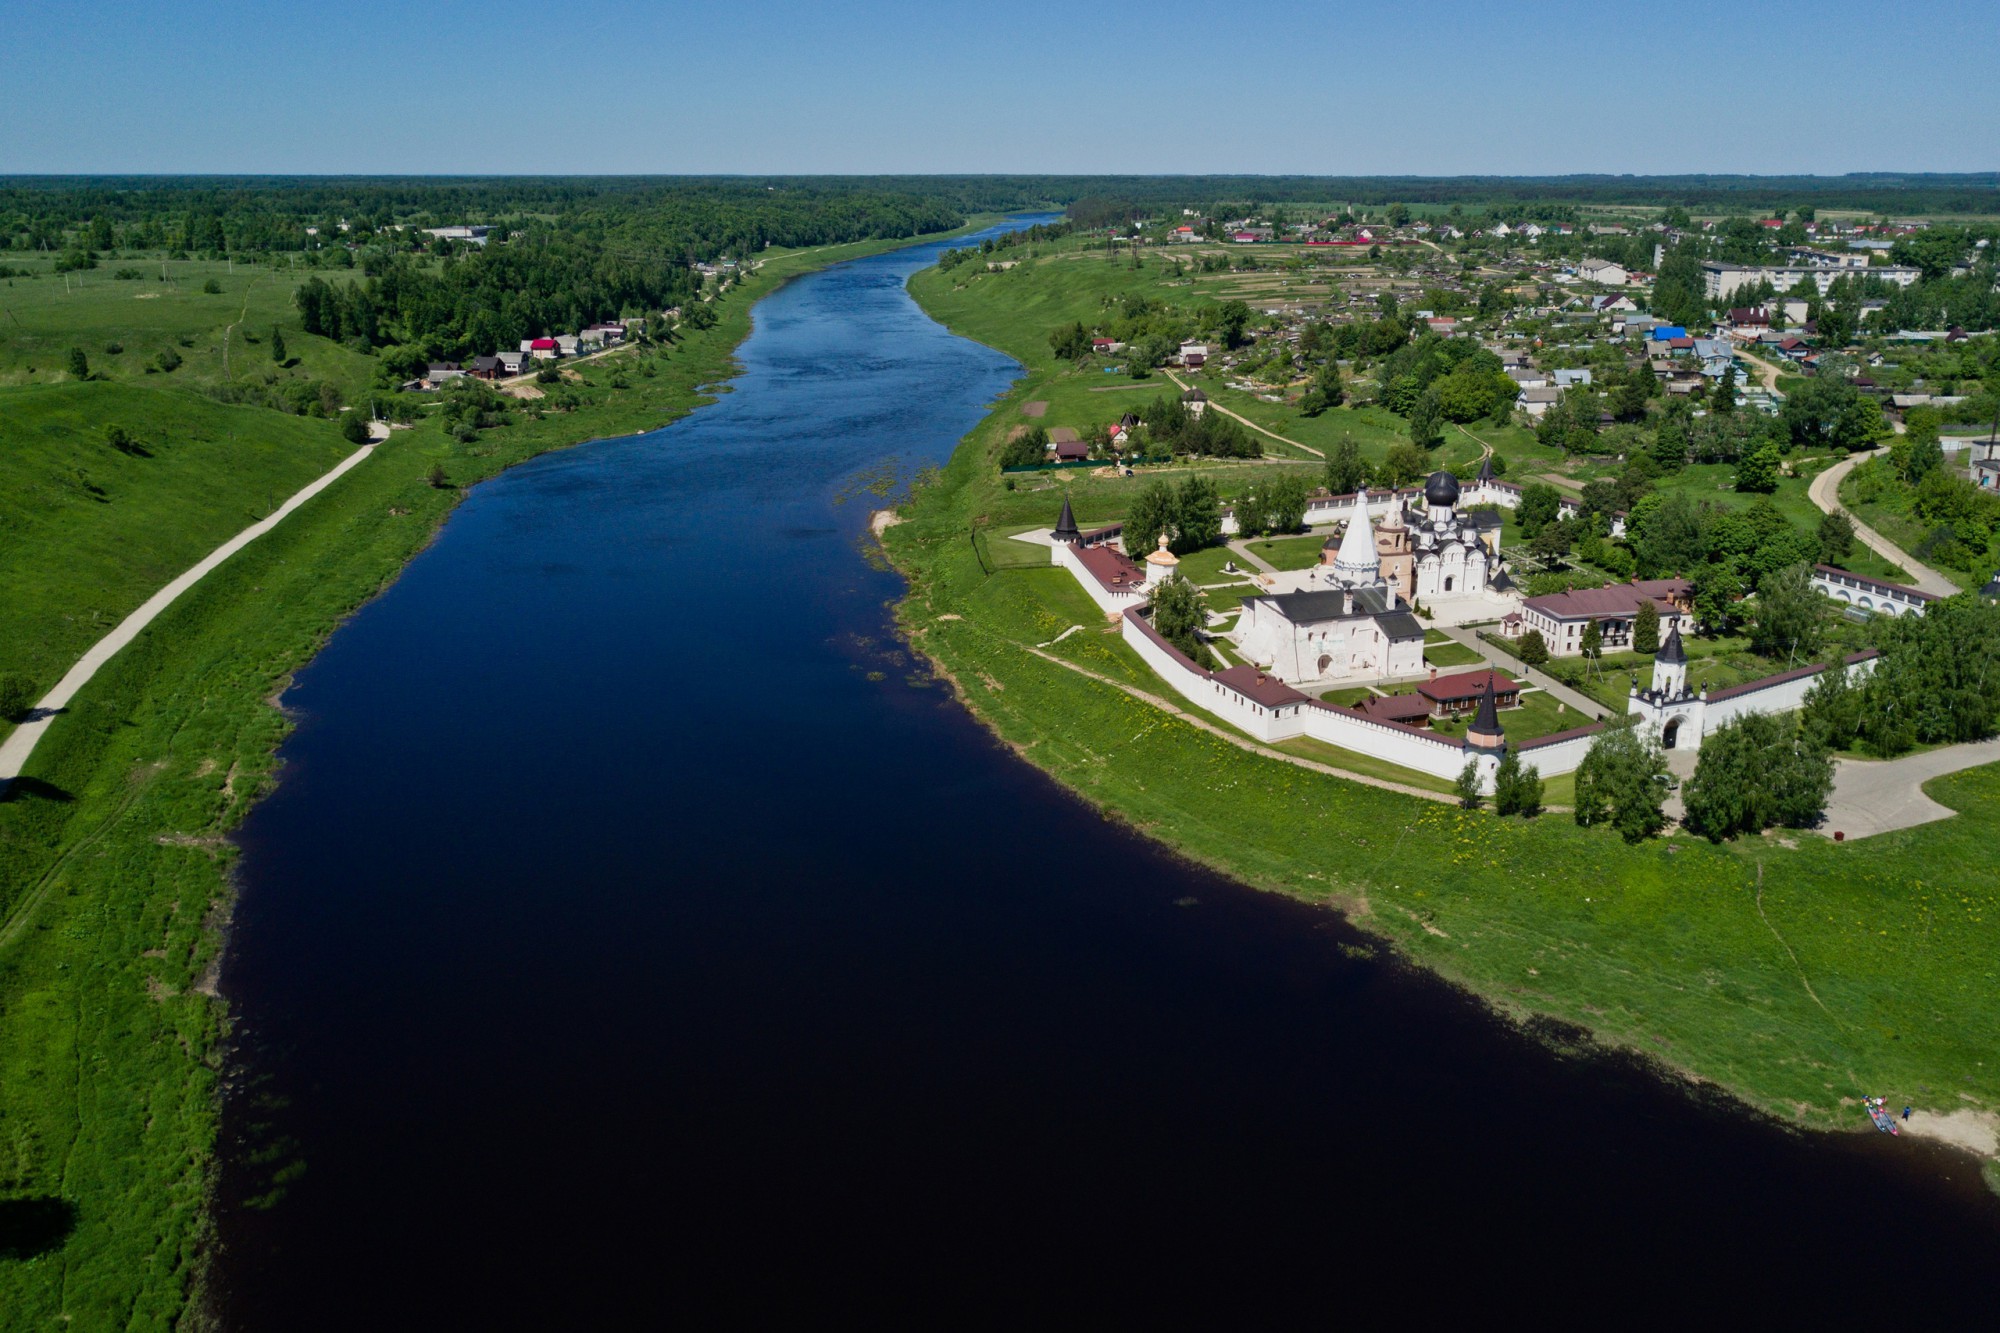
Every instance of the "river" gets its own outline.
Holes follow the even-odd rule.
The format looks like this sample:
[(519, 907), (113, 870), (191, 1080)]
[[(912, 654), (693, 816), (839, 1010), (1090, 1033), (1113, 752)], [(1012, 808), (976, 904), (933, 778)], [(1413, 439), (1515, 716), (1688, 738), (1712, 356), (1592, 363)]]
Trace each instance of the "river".
[(1234, 886), (1101, 819), (995, 743), (892, 639), (889, 612), (901, 581), (864, 558), (868, 476), (940, 462), (1010, 382), (1014, 364), (926, 319), (902, 286), (939, 248), (926, 245), (821, 271), (764, 298), (731, 392), (666, 429), (541, 457), (477, 488), (401, 580), (339, 631), (286, 697), (299, 716), (280, 786), (242, 829), (241, 895), (222, 984), (238, 1022), (224, 1121), (215, 1306), (228, 1329), (629, 1327), (916, 1315), (929, 1324), (1269, 1320), (1390, 1309), (1404, 1315), (1916, 1312), (1970, 1299), (1993, 1279), (2000, 1211), (1965, 1158), (1877, 1135), (1805, 1139), (1668, 1084), (1630, 1061), (1550, 1050), (1432, 978), (1376, 954), (1336, 916)]

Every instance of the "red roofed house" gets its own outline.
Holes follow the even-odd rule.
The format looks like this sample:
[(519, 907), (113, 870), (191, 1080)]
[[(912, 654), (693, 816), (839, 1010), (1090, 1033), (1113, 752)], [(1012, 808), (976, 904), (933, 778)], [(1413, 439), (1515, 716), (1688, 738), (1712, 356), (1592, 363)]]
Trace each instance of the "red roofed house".
[(531, 340), (525, 350), (535, 359), (554, 360), (560, 357), (559, 345), (553, 337), (544, 337)]
[(1503, 674), (1492, 670), (1481, 670), (1438, 677), (1419, 686), (1416, 693), (1430, 703), (1429, 713), (1434, 719), (1444, 720), (1471, 713), (1477, 710), (1490, 682), (1498, 708), (1518, 707), (1520, 700), (1520, 685)]

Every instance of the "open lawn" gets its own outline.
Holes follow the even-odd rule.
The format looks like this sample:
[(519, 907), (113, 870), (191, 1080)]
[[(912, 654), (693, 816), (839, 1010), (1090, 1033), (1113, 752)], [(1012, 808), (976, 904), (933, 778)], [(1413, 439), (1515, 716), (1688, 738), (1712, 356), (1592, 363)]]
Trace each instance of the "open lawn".
[(1440, 668), (1449, 668), (1476, 665), (1484, 660), (1479, 653), (1468, 647), (1447, 638), (1444, 642), (1434, 645), (1427, 642), (1424, 651), (1424, 659), (1427, 665)]
[(1296, 570), (1309, 568), (1319, 563), (1326, 539), (1323, 535), (1316, 534), (1307, 536), (1258, 539), (1247, 542), (1247, 549), (1276, 569), (1285, 570)]

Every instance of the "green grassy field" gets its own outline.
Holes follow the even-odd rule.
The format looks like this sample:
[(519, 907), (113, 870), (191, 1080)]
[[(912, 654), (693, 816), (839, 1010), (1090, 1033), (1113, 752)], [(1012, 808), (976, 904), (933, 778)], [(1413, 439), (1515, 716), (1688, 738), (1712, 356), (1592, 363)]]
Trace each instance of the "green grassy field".
[(1276, 569), (1289, 571), (1311, 568), (1319, 563), (1326, 538), (1322, 535), (1251, 540), (1247, 544), (1247, 549)]
[[(0, 1261), (0, 1326), (171, 1329), (182, 1317), (206, 1233), (221, 1012), (206, 990), (229, 900), (230, 832), (273, 779), (272, 756), (288, 724), (267, 702), (344, 618), (388, 583), (431, 536), (469, 485), (535, 453), (598, 437), (654, 428), (706, 400), (702, 389), (727, 374), (755, 298), (798, 271), (900, 244), (879, 242), (778, 257), (722, 304), (716, 328), (690, 337), (628, 390), (593, 389), (579, 412), (513, 420), (462, 445), (431, 424), (397, 434), (369, 460), (204, 580), (105, 667), (46, 736), (0, 810), (0, 1214), (11, 1241), (23, 1209), (56, 1219)], [(296, 1164), (280, 1157), (269, 1164), (273, 1190)], [(455, 485), (437, 490), (425, 481), (435, 463)], [(135, 392), (127, 386), (89, 384), (92, 394)]]
[[(375, 358), (302, 331), (292, 294), (314, 271), (280, 266), (151, 257), (106, 260), (99, 269), (65, 275), (44, 272), (0, 281), (0, 387), (67, 381), (68, 352), (72, 347), (84, 350), (92, 375), (118, 381), (260, 386), (280, 380), (328, 380), (351, 402), (374, 383)], [(274, 327), (282, 329), (288, 365), (274, 363), (268, 335)], [(182, 363), (171, 372), (158, 369), (160, 354), (170, 350)], [(358, 276), (352, 269), (317, 273), (336, 283)], [(142, 275), (128, 281), (112, 276), (123, 269)], [(211, 281), (221, 289), (211, 295), (202, 288)]]
[[(990, 314), (927, 272), (910, 284), (927, 309), (968, 334), (1023, 357), (1030, 373), (955, 455), (941, 481), (917, 495), (885, 543), (913, 584), (900, 616), (911, 641), (952, 675), (966, 700), (1001, 738), (1091, 802), (1183, 852), (1262, 888), (1341, 907), (1415, 959), (1516, 1014), (1551, 1014), (1732, 1092), (1773, 1115), (1806, 1126), (1860, 1129), (1856, 1098), (1875, 1093), (1938, 1111), (2000, 1107), (2000, 1063), (1990, 1059), (1990, 1033), (2000, 1028), (2000, 883), (1963, 870), (1984, 863), (2000, 825), (2000, 765), (1930, 782), (1928, 792), (1961, 814), (1924, 827), (1839, 846), (1813, 835), (1747, 839), (1717, 846), (1679, 835), (1634, 846), (1560, 816), (1505, 820), (1314, 773), (1237, 747), (1023, 651), (1059, 622), (1018, 577), (985, 575), (962, 541), (965, 530), (990, 522), (1052, 520), (1051, 499), (998, 490), (991, 460), (1021, 403), (1045, 396), (1055, 368), (1034, 353), (1046, 324), (1020, 317), (1035, 304), (1020, 292)], [(1545, 799), (1566, 804), (1573, 785), (1553, 779)], [(1327, 763), (1348, 764), (1346, 752), (1321, 746)], [(1016, 520), (1037, 501), (1045, 513)]]
[[(0, 390), (0, 580), (9, 594), (0, 601), (0, 670), (24, 673), (45, 691), (100, 635), (170, 580), (350, 452), (331, 421), (296, 417), (260, 408), (228, 406), (184, 390), (133, 383), (86, 383)], [(144, 454), (124, 452), (105, 443), (105, 429), (116, 423), (130, 432)]]

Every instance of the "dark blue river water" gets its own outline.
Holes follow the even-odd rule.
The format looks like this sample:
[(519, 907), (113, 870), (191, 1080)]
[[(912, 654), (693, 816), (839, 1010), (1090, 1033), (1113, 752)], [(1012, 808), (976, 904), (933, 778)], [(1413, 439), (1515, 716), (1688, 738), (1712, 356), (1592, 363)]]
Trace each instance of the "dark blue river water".
[(901, 585), (860, 553), (870, 497), (840, 501), (871, 470), (941, 461), (1014, 374), (1011, 362), (929, 322), (901, 290), (934, 246), (826, 270), (765, 299), (732, 393), (665, 430), (543, 457), (477, 489), (400, 581), (340, 631), (287, 697), (301, 715), (281, 786), (245, 826), (242, 891), (224, 982), (240, 1031), (226, 1115), (215, 1305), (230, 1329), (621, 1328), (898, 1318), (927, 1324), (1254, 1323), (1371, 1313), (1486, 1320), (1505, 1313), (1652, 1323), (1671, 1317), (1917, 1315), (1991, 1295), (2000, 1211), (1964, 1160), (1875, 1136), (1809, 1141), (1685, 1095), (1626, 1062), (1552, 1054), (1429, 977), (1351, 949), (1360, 938), (1335, 917), (1241, 889), (1104, 822), (1005, 751), (894, 647), (886, 609)]

